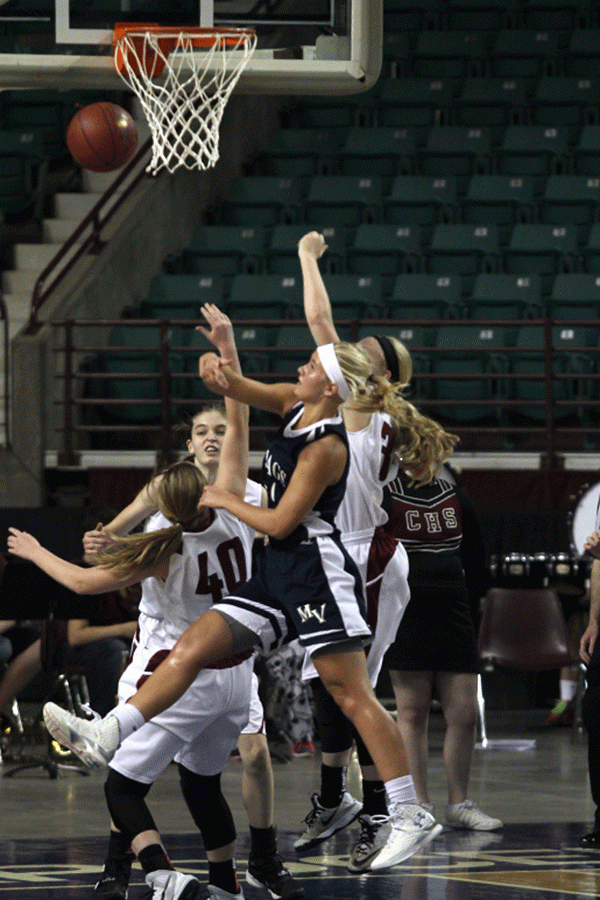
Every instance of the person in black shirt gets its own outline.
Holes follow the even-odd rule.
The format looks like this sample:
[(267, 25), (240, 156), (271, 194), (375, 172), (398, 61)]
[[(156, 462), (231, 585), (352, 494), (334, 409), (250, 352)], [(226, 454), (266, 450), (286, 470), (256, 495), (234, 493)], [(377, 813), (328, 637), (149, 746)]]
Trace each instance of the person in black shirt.
[(448, 785), (447, 823), (456, 828), (489, 832), (502, 827), (502, 822), (483, 813), (468, 796), (468, 784), (477, 723), (477, 681), (479, 664), (476, 646), (476, 629), (480, 599), (487, 590), (488, 576), (483, 539), (474, 506), (446, 467), (440, 476), (421, 488), (413, 484), (408, 473), (402, 473), (389, 486), (389, 521), (384, 527), (404, 544), (409, 557), (409, 584), (411, 596), (394, 641), (385, 658), (397, 704), (399, 728), (406, 746), (410, 767), (419, 801), (433, 809), (427, 789), (428, 734), (429, 715), (434, 688), (437, 692), (446, 721), (443, 755)]

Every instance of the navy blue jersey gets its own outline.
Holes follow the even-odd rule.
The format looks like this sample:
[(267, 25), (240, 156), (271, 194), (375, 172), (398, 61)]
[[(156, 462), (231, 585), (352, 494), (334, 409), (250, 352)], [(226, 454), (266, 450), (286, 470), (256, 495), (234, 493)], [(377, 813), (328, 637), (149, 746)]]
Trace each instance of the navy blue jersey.
[[(284, 493), (297, 464), (298, 456), (307, 445), (330, 434), (337, 434), (348, 448), (347, 432), (341, 416), (323, 420), (304, 428), (294, 429), (304, 410), (304, 405), (299, 403), (284, 417), (281, 427), (264, 457), (262, 471), (262, 483), (267, 493), (269, 508), (276, 507)], [(315, 537), (336, 532), (334, 520), (345, 491), (349, 467), (350, 454), (348, 453), (344, 473), (337, 483), (326, 488), (314, 507), (297, 527), (285, 540), (286, 544), (295, 543)]]

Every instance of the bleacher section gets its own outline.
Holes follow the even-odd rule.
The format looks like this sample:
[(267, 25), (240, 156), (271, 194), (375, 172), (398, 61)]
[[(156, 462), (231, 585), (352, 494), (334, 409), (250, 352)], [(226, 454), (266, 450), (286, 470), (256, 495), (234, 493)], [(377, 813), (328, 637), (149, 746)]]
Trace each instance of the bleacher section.
[[(588, 323), (600, 314), (600, 22), (598, 4), (587, 0), (447, 0), (439, 3), (414, 0), (389, 0), (385, 6), (384, 68), (375, 89), (352, 97), (297, 97), (282, 110), (280, 127), (232, 186), (226, 201), (211, 211), (179, 258), (180, 275), (162, 275), (141, 308), (143, 315), (180, 319), (197, 316), (203, 297), (215, 298), (234, 319), (258, 319), (245, 359), (253, 371), (280, 377), (295, 370), (294, 341), (302, 331), (302, 296), (296, 247), (299, 236), (313, 228), (325, 232), (330, 247), (322, 262), (340, 329), (353, 338), (389, 327), (405, 336), (415, 355), (415, 395), (442, 420), (461, 427), (489, 423), (505, 429), (504, 443), (511, 425), (545, 423), (550, 389), (557, 421), (598, 424), (598, 410), (585, 402), (600, 398), (599, 381), (585, 377), (600, 372), (598, 330)], [(544, 367), (544, 349), (553, 348), (552, 378)], [(565, 320), (545, 330), (542, 319)], [(181, 293), (182, 278), (195, 287)]]

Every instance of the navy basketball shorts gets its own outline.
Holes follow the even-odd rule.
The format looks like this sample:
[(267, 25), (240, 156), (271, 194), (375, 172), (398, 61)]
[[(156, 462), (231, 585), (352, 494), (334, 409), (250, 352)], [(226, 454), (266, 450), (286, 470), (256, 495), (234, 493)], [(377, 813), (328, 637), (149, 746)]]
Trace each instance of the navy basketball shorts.
[(367, 641), (371, 639), (371, 632), (367, 623), (365, 604), (359, 571), (340, 541), (329, 535), (286, 546), (284, 542), (265, 545), (255, 559), (255, 575), (232, 595), (213, 607), (229, 615), (258, 635), (262, 649), (266, 653), (296, 638), (310, 654), (329, 645), (357, 637)]

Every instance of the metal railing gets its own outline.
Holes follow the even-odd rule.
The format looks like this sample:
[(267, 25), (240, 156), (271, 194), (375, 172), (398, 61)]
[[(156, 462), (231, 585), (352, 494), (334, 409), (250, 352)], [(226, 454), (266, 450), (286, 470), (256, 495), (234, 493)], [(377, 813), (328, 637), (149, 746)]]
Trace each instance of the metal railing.
[(39, 275), (33, 288), (30, 317), (26, 333), (33, 334), (40, 328), (39, 311), (59, 284), (85, 254), (97, 254), (103, 248), (102, 230), (119, 210), (146, 174), (145, 168), (141, 168), (121, 192), (119, 189), (128, 179), (151, 149), (151, 138), (148, 138), (131, 160), (122, 170), (108, 189), (79, 224)]
[[(461, 449), (523, 449), (541, 452), (550, 468), (558, 452), (567, 449), (593, 449), (590, 442), (600, 438), (600, 411), (594, 420), (594, 411), (600, 409), (600, 392), (596, 388), (600, 375), (597, 363), (600, 345), (557, 347), (553, 345), (553, 327), (599, 329), (596, 320), (418, 320), (408, 321), (386, 319), (339, 322), (356, 338), (360, 326), (367, 324), (375, 334), (380, 326), (397, 326), (399, 337), (404, 337), (415, 363), (412, 398), (419, 409), (437, 419), (462, 438)], [(59, 430), (62, 435), (61, 461), (76, 461), (78, 451), (101, 436), (108, 447), (111, 435), (120, 434), (121, 448), (128, 436), (146, 435), (157, 450), (167, 453), (173, 448), (172, 426), (187, 412), (210, 400), (210, 393), (197, 390), (201, 379), (191, 371), (202, 348), (182, 343), (181, 335), (194, 330), (197, 320), (116, 319), (112, 320), (68, 320), (54, 323), (57, 380), (63, 385), (55, 402), (63, 409)], [(416, 346), (407, 341), (411, 328), (446, 329), (478, 326), (484, 335), (490, 328), (542, 328), (543, 340), (539, 345), (490, 347), (486, 346)], [(312, 352), (313, 347), (240, 346), (244, 365), (260, 380), (288, 380), (294, 377), (295, 362)], [(107, 330), (124, 325), (132, 329), (155, 327), (157, 340), (152, 348), (136, 344), (116, 346), (88, 343), (83, 335), (90, 328)], [(436, 370), (436, 358), (492, 356), (496, 364), (476, 370)], [(102, 370), (101, 360), (108, 351), (114, 359), (121, 354), (146, 359), (146, 365), (123, 372)], [(262, 448), (276, 426), (251, 417), (251, 446)], [(448, 388), (453, 382), (484, 386), (485, 396), (466, 398)], [(543, 357), (543, 365), (535, 371), (515, 372), (515, 362), (534, 356)], [(581, 370), (561, 368), (555, 363), (568, 354), (588, 362)], [(243, 320), (236, 325), (274, 328), (299, 321)], [(532, 382), (539, 387), (535, 397), (520, 400), (514, 387)], [(137, 382), (139, 391), (124, 397), (125, 385)], [(121, 396), (110, 389), (118, 384)], [(140, 416), (140, 404), (149, 415)], [(129, 418), (127, 408), (136, 410)]]

